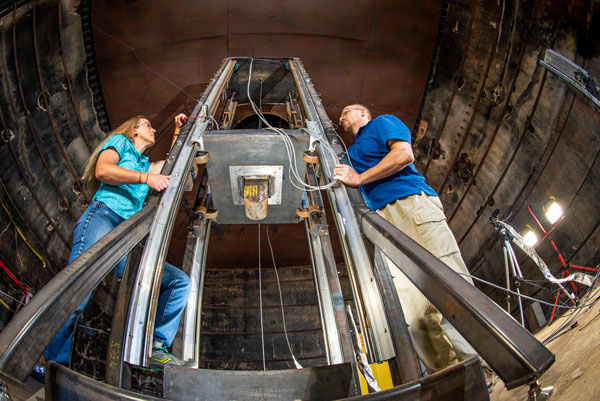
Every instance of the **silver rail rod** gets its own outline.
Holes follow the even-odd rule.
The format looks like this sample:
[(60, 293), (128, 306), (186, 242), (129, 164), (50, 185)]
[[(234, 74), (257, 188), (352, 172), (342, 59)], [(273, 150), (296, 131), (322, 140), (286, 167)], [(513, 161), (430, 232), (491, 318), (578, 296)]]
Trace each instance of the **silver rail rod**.
[(311, 241), (310, 245), (313, 252), (315, 264), (315, 277), (320, 301), (319, 306), (322, 316), (322, 321), (326, 335), (325, 336), (327, 347), (329, 351), (328, 357), (330, 360), (329, 364), (336, 364), (344, 362), (338, 327), (337, 327), (333, 303), (336, 302), (332, 297), (331, 291), (329, 287), (329, 282), (325, 268), (325, 259), (323, 255), (323, 249), (321, 245), (321, 240), (318, 233), (311, 232), (307, 224), (307, 230)]
[(193, 367), (198, 367), (199, 358), (200, 336), (200, 326), (202, 307), (202, 302), (203, 286), (206, 264), (206, 258), (210, 233), (211, 224), (211, 219), (205, 219), (198, 227), (194, 227), (194, 234), (188, 238), (188, 247), (192, 247), (189, 263), (190, 263), (190, 276), (192, 287), (184, 313), (183, 324), (182, 353), (181, 357), (185, 361), (195, 362)]
[[(204, 103), (198, 103), (193, 114), (203, 113), (202, 118), (197, 120), (191, 129), (190, 135), (186, 135), (183, 143), (177, 141), (173, 153), (179, 148), (179, 152), (172, 166), (170, 184), (161, 196), (160, 203), (142, 258), (138, 272), (127, 323), (126, 334), (124, 341), (124, 360), (131, 364), (147, 366), (152, 346), (154, 322), (164, 261), (176, 213), (180, 203), (186, 176), (188, 174), (197, 149), (208, 124), (209, 115), (206, 111), (212, 108), (212, 102), (218, 101), (218, 96), (226, 83), (226, 78), (235, 64), (234, 60), (228, 59), (223, 64), (218, 73), (212, 80), (208, 87)], [(173, 160), (171, 155), (162, 171), (168, 170)]]
[[(385, 315), (381, 307), (381, 298), (375, 282), (372, 265), (360, 232), (355, 214), (351, 206), (349, 198), (344, 186), (331, 188), (328, 193), (337, 207), (337, 211), (333, 216), (344, 228), (345, 237), (348, 242), (348, 249), (355, 266), (366, 315), (364, 318), (367, 322), (361, 322), (362, 327), (367, 329), (366, 333), (371, 341), (371, 349), (369, 354), (371, 361), (387, 360), (394, 356), (393, 345), (389, 334), (389, 330)], [(290, 61), (290, 69), (295, 80), (302, 103), (308, 118), (317, 123), (319, 137), (323, 140), (327, 140), (322, 122), (316, 109), (318, 101), (312, 97), (314, 91), (309, 88), (311, 84), (307, 75), (297, 59)], [(321, 146), (315, 146), (323, 173), (328, 182), (333, 181), (333, 168), (337, 161), (327, 152), (321, 152)]]

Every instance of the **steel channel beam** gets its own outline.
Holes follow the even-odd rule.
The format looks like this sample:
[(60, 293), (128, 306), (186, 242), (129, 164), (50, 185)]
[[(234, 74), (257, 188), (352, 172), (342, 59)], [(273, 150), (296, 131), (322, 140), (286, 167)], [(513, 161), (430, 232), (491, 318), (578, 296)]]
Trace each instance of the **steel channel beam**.
[[(349, 246), (343, 248), (349, 251), (360, 287), (361, 297), (354, 300), (358, 303), (361, 299), (366, 312), (361, 325), (366, 335), (365, 342), (370, 345), (369, 356), (372, 361), (376, 361), (388, 359), (394, 356), (393, 346), (390, 338), (388, 325), (381, 307), (381, 298), (375, 282), (372, 265), (360, 232), (356, 217), (350, 203), (348, 195), (344, 186), (340, 185), (327, 191), (330, 197), (335, 219), (338, 227), (343, 226), (344, 230), (337, 230), (341, 238), (344, 234)], [(308, 119), (314, 122), (319, 131), (318, 135), (320, 139), (328, 141), (323, 125), (327, 122), (331, 124), (325, 113), (320, 116), (317, 109), (322, 108), (322, 104), (317, 95), (304, 69), (297, 58), (290, 61), (290, 68), (297, 86), (300, 97)], [(321, 146), (315, 146), (323, 173), (328, 182), (333, 181), (333, 169), (337, 162), (330, 153), (321, 151)]]
[[(191, 128), (184, 127), (181, 134), (163, 168), (162, 173), (171, 175), (170, 184), (168, 188), (164, 190), (160, 198), (160, 202), (142, 258), (136, 279), (136, 284), (132, 298), (132, 303), (129, 311), (124, 342), (124, 360), (131, 364), (147, 366), (152, 345), (154, 322), (163, 267), (176, 213), (180, 203), (186, 176), (189, 172), (199, 144), (202, 149), (202, 136), (206, 130), (210, 118), (207, 111), (212, 109), (213, 103), (217, 101), (226, 84), (226, 77), (230, 75), (236, 62), (231, 59), (226, 59), (223, 63), (218, 74), (214, 76), (193, 112), (192, 116), (203, 116), (196, 120)], [(172, 154), (177, 154), (176, 159)]]
[(184, 266), (188, 266), (189, 275), (192, 287), (183, 318), (183, 326), (181, 358), (185, 361), (190, 361), (194, 362), (193, 367), (198, 367), (199, 359), (200, 339), (203, 285), (205, 273), (207, 253), (212, 219), (206, 218), (197, 225), (194, 223), (193, 232), (188, 236), (184, 261)]
[(381, 251), (376, 247), (374, 259), (374, 271), (377, 282), (383, 301), (383, 306), (390, 329), (391, 336), (396, 356), (395, 362), (399, 372), (402, 383), (407, 383), (411, 381), (416, 380), (420, 377), (418, 364), (415, 350), (408, 330), (408, 326), (405, 319), (400, 301), (389, 270), (388, 264)]
[(444, 401), (451, 400), (474, 401), (489, 401), (489, 396), (482, 372), (480, 361), (473, 357), (468, 359), (436, 373), (402, 385), (378, 392), (346, 399), (338, 401), (381, 401), (385, 400), (404, 401)]
[[(125, 324), (129, 307), (132, 301), (131, 298), (132, 290), (135, 284), (135, 279), (141, 258), (145, 241), (141, 241), (138, 245), (131, 250), (121, 280), (113, 313), (106, 362), (105, 379), (108, 384), (121, 388), (125, 387), (128, 382), (126, 377), (129, 372), (128, 366), (123, 363), (123, 343)], [(156, 203), (156, 197), (152, 201)]]
[(344, 362), (339, 333), (335, 318), (334, 304), (339, 304), (341, 300), (343, 310), (343, 299), (338, 298), (342, 295), (336, 293), (336, 298), (333, 298), (325, 268), (325, 260), (320, 236), (318, 232), (322, 230), (320, 224), (314, 227), (315, 231), (310, 229), (310, 224), (306, 221), (306, 229), (314, 265), (313, 270), (315, 278), (315, 283), (318, 291), (319, 307), (321, 314), (327, 349), (328, 364), (335, 364)]
[(365, 207), (357, 207), (356, 210), (361, 219), (361, 225), (364, 235), (389, 258), (394, 261), (396, 265), (442, 314), (464, 337), (501, 378), (509, 390), (518, 386), (535, 380), (543, 374), (555, 360), (555, 356), (515, 320), (484, 294), (465, 280), (437, 258), (378, 214)]
[(77, 308), (112, 269), (114, 265), (130, 251), (148, 232), (157, 208), (149, 205), (121, 224), (93, 245), (75, 260), (61, 271), (36, 294), (10, 322), (7, 327), (0, 332), (0, 377), (21, 383), (26, 381), (35, 363), (59, 330)]
[(138, 393), (128, 390), (121, 389), (93, 379), (62, 366), (51, 361), (46, 374), (46, 384), (45, 401), (52, 401), (76, 400), (81, 401), (95, 401), (99, 400), (108, 401), (164, 401), (164, 398), (160, 398)]

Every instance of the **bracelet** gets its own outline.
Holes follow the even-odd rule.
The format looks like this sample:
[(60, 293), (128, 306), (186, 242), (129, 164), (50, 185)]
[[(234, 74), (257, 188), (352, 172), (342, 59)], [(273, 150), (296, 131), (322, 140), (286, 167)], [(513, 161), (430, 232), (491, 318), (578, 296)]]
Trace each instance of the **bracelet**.
[(147, 186), (148, 181), (149, 173), (147, 173), (146, 178), (144, 184), (146, 184)]

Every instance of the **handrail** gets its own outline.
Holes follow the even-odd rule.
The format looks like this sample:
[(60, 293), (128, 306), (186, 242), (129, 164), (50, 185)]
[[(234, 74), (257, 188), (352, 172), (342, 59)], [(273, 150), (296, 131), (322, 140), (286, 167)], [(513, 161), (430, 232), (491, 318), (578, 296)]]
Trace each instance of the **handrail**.
[(67, 320), (85, 299), (123, 257), (148, 234), (155, 214), (157, 201), (153, 201), (98, 241), (62, 270), (40, 290), (22, 310), (11, 320), (6, 328), (0, 332), (0, 377), (21, 383), (26, 381), (37, 360)]
[(528, 331), (490, 299), (424, 248), (382, 217), (364, 206), (354, 206), (364, 235), (391, 260), (395, 261), (397, 266), (410, 280), (464, 337), (501, 378), (509, 390), (518, 386), (535, 380), (548, 369), (555, 360), (555, 356)]

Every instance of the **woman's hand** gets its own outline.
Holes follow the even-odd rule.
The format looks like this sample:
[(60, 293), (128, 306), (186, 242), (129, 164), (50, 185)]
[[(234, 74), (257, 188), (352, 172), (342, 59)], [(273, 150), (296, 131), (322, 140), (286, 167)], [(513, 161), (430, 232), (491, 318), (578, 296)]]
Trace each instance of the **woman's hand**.
[(147, 173), (148, 175), (147, 179), (145, 183), (153, 189), (157, 191), (161, 191), (165, 189), (169, 186), (170, 182), (170, 175), (166, 175), (151, 173)]
[(186, 118), (187, 118), (186, 114), (182, 113), (181, 113), (174, 117), (175, 121), (175, 125), (176, 129), (180, 129), (184, 123)]

